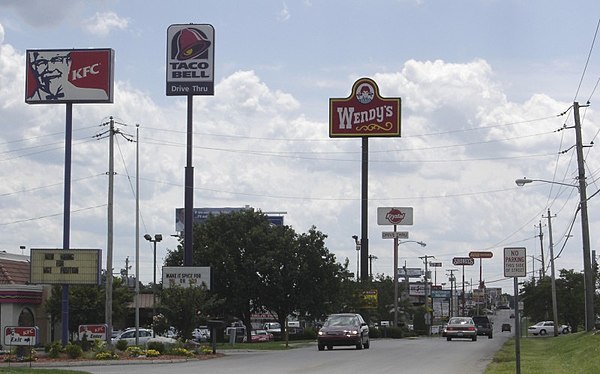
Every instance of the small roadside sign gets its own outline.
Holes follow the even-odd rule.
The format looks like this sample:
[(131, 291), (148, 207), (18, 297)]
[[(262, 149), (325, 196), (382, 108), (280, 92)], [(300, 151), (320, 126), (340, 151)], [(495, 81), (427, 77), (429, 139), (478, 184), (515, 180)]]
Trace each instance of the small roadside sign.
[(454, 257), (452, 261), (453, 265), (458, 266), (462, 265), (465, 266), (465, 265), (469, 266), (474, 265), (474, 259), (470, 257)]
[(409, 237), (409, 232), (405, 231), (394, 231), (390, 232), (382, 232), (382, 239), (392, 239), (396, 238), (401, 239), (408, 239)]
[(493, 253), (489, 251), (473, 251), (469, 252), (469, 257), (472, 258), (491, 258), (493, 257)]
[(33, 346), (39, 343), (39, 331), (38, 327), (34, 326), (29, 327), (5, 326), (4, 341), (4, 345), (9, 346), (15, 345), (24, 346)]
[(504, 277), (526, 277), (526, 247), (505, 247), (504, 250)]

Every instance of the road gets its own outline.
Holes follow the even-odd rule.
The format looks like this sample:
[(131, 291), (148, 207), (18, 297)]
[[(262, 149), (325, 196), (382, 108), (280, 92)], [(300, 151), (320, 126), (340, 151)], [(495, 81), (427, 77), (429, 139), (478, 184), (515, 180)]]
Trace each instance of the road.
[(318, 351), (316, 345), (283, 351), (223, 351), (227, 357), (209, 360), (166, 364), (157, 364), (115, 365), (64, 367), (64, 369), (79, 370), (96, 374), (120, 374), (124, 373), (157, 374), (173, 371), (182, 374), (203, 372), (213, 374), (228, 373), (259, 373), (264, 374), (287, 373), (314, 373), (343, 374), (359, 372), (372, 373), (396, 373), (401, 372), (459, 374), (479, 374), (483, 373), (497, 351), (512, 334), (507, 332), (501, 333), (501, 323), (512, 322), (504, 312), (494, 317), (494, 338), (481, 337), (475, 342), (468, 340), (454, 340), (450, 342), (440, 337), (425, 337), (401, 339), (375, 339), (371, 341), (371, 348), (359, 351), (353, 348), (337, 347), (330, 351)]

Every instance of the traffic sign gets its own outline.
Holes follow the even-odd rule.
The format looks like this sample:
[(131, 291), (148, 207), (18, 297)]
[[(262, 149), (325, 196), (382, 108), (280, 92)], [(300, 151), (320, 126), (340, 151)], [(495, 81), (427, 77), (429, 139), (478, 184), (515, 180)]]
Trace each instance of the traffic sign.
[(504, 277), (526, 277), (526, 248), (522, 247), (505, 247), (504, 250)]
[(429, 266), (432, 267), (442, 267), (442, 262), (429, 262)]
[(493, 257), (493, 253), (488, 251), (473, 251), (469, 252), (469, 257), (472, 258), (491, 258)]
[(402, 239), (408, 239), (409, 237), (409, 232), (405, 231), (394, 231), (390, 232), (382, 232), (382, 239), (391, 239), (395, 238)]
[(454, 257), (452, 261), (454, 266), (464, 265), (462, 266), (469, 265), (474, 265), (474, 259), (470, 257)]

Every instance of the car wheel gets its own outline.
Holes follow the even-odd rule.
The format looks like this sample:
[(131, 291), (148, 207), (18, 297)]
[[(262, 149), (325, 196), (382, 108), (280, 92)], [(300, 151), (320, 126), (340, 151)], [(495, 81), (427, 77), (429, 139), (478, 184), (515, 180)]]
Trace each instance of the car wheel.
[(324, 351), (325, 346), (324, 345), (320, 345), (319, 343), (318, 348), (319, 351)]
[(493, 334), (489, 334), (491, 335), (488, 335), (488, 339), (492, 339), (493, 338)]
[(540, 330), (539, 334), (543, 336), (544, 335), (546, 335), (546, 331), (547, 330), (544, 329)]
[(566, 334), (570, 331), (566, 328), (564, 328), (562, 331), (563, 334)]
[(328, 350), (332, 350), (333, 348), (334, 347), (330, 345), (328, 346), (327, 347)]
[(477, 335), (475, 335), (472, 339), (472, 341), (477, 341)]
[(358, 350), (362, 350), (363, 346), (362, 343), (362, 339), (357, 343), (356, 344), (356, 349)]
[(450, 341), (453, 339), (450, 337), (445, 338), (448, 340), (446, 341)]
[(365, 349), (369, 349), (370, 347), (370, 340), (367, 339), (366, 343), (363, 344), (363, 346)]

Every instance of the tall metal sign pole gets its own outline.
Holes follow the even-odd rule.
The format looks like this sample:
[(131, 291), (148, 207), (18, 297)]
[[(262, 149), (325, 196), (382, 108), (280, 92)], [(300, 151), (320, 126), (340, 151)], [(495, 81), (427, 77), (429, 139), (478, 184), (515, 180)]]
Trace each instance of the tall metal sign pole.
[(462, 314), (460, 315), (464, 316), (465, 314), (465, 275), (464, 266), (470, 266), (474, 265), (474, 259), (470, 257), (454, 257), (452, 261), (454, 266), (462, 266)]
[(401, 103), (401, 98), (384, 98), (380, 96), (377, 84), (369, 78), (360, 78), (354, 83), (350, 96), (343, 98), (329, 98), (329, 137), (362, 137), (361, 188), (361, 264), (360, 268), (361, 280), (365, 281), (369, 279), (368, 267), (369, 255), (368, 228), (368, 137), (400, 137)]
[(169, 26), (167, 30), (167, 41), (166, 96), (187, 96), (187, 137), (184, 198), (184, 251), (183, 266), (192, 266), (193, 236), (193, 214), (194, 172), (192, 164), (193, 156), (193, 95), (214, 95), (214, 29), (212, 25), (206, 24), (175, 24)]
[[(63, 250), (68, 251), (70, 247), (70, 216), (71, 182), (72, 118), (73, 103), (113, 103), (114, 65), (114, 51), (110, 49), (68, 49), (64, 50), (50, 49), (26, 50), (26, 62), (25, 103), (30, 104), (66, 104), (66, 112), (64, 190), (63, 228)], [(61, 339), (63, 345), (68, 344), (69, 306), (69, 284), (62, 284), (61, 317), (62, 330)]]
[(519, 311), (518, 290), (518, 277), (526, 277), (526, 248), (522, 247), (506, 247), (504, 250), (504, 277), (514, 277), (514, 289), (515, 321), (515, 343), (516, 365), (516, 374), (521, 374), (520, 361), (520, 339), (521, 331)]

